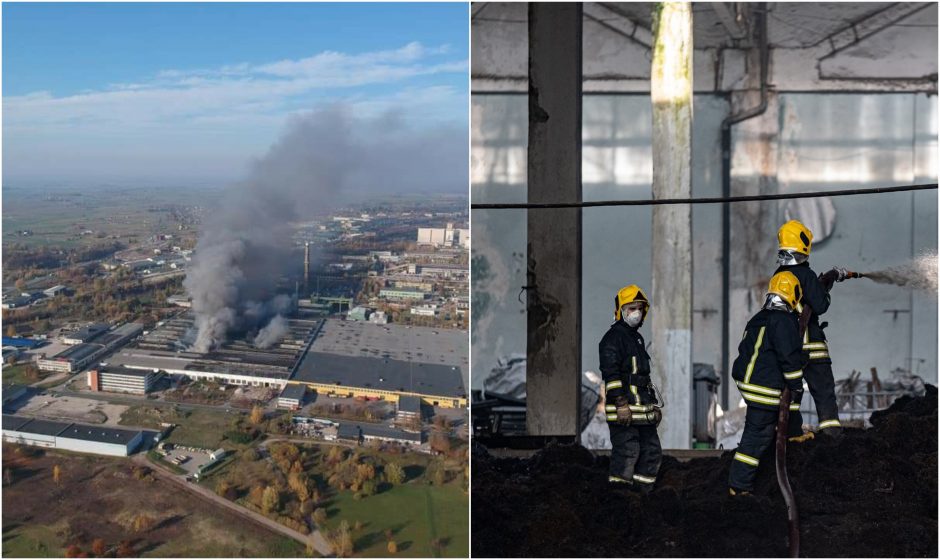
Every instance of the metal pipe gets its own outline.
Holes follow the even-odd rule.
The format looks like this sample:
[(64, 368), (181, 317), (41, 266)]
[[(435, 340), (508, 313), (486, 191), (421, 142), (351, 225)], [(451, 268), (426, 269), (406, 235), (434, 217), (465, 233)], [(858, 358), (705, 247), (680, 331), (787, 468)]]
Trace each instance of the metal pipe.
[[(731, 127), (735, 124), (763, 114), (767, 108), (768, 39), (767, 28), (767, 3), (763, 3), (756, 11), (760, 19), (759, 25), (760, 33), (760, 102), (756, 107), (739, 113), (730, 115), (722, 121), (721, 130), (722, 172), (722, 195), (724, 199), (731, 196)], [(721, 335), (722, 345), (721, 377), (722, 381), (722, 406), (726, 411), (728, 407), (730, 378), (729, 369), (729, 356), (730, 328), (729, 322), (730, 302), (730, 203), (724, 202), (722, 206), (722, 331)], [(733, 104), (733, 98), (729, 96), (729, 105)]]

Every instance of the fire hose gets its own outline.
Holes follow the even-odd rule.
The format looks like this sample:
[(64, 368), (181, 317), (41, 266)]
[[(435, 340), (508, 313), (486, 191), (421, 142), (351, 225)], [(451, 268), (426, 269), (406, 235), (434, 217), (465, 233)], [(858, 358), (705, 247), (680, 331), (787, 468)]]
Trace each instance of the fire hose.
[[(790, 485), (786, 468), (786, 455), (788, 436), (789, 411), (792, 395), (787, 386), (782, 393), (778, 413), (778, 418), (775, 447), (776, 453), (776, 473), (779, 486), (787, 508), (789, 535), (789, 556), (793, 558), (799, 557), (800, 535), (798, 510), (793, 491)], [(833, 282), (853, 278), (863, 278), (865, 274), (839, 269), (834, 269), (820, 275), (820, 279), (829, 290)], [(813, 311), (810, 305), (804, 303), (799, 320), (799, 336), (802, 341)]]

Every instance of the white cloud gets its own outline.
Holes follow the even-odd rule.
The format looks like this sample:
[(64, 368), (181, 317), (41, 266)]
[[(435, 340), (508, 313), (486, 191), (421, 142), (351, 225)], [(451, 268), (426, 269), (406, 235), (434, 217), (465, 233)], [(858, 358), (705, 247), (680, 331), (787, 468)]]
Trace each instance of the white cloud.
[[(172, 159), (175, 146), (160, 144), (170, 138), (188, 137), (186, 157), (203, 143), (212, 143), (206, 151), (224, 151), (227, 135), (255, 134), (254, 145), (261, 149), (272, 141), (287, 115), (322, 103), (343, 99), (368, 112), (384, 110), (400, 104), (424, 120), (465, 120), (464, 110), (459, 114), (450, 114), (465, 104), (466, 93), (447, 86), (418, 86), (411, 80), (427, 76), (465, 73), (469, 62), (449, 56), (447, 46), (429, 47), (416, 43), (409, 43), (397, 49), (361, 53), (323, 52), (309, 57), (256, 64), (239, 63), (199, 70), (166, 69), (148, 80), (111, 84), (101, 89), (60, 96), (44, 91), (3, 98), (4, 168), (21, 173), (30, 173), (31, 162), (48, 161), (49, 150), (65, 150), (70, 144), (91, 160), (108, 161), (105, 146), (96, 152), (95, 143), (106, 137), (108, 143), (137, 142), (144, 151), (157, 151)], [(244, 139), (230, 141), (239, 145), (239, 158), (244, 157)], [(134, 153), (132, 148), (121, 153)]]

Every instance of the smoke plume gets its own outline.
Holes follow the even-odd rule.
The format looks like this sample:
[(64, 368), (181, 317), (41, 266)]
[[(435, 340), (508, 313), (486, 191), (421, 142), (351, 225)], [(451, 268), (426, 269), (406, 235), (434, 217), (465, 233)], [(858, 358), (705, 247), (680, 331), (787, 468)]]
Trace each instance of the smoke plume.
[(936, 294), (938, 289), (938, 258), (936, 254), (926, 253), (906, 264), (874, 272), (865, 273), (866, 277), (878, 283), (891, 284)]
[(291, 119), (283, 135), (262, 158), (253, 163), (247, 179), (225, 190), (220, 203), (203, 225), (194, 256), (184, 284), (191, 298), (197, 332), (191, 351), (205, 353), (220, 345), (231, 331), (259, 331), (254, 344), (271, 346), (286, 332), (284, 296), (278, 299), (273, 291), (278, 278), (290, 269), (289, 254), (292, 222), (324, 212), (356, 195), (416, 192), (465, 192), (468, 171), (467, 152), (467, 133), (465, 125), (418, 130), (408, 127), (401, 112), (389, 112), (376, 118), (357, 118), (348, 106), (336, 105)]

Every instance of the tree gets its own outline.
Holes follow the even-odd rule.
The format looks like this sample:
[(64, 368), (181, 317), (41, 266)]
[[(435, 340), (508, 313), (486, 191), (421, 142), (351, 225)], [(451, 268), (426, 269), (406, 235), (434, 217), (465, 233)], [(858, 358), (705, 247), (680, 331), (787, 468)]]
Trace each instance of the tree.
[(250, 422), (255, 425), (261, 424), (264, 420), (264, 411), (262, 407), (255, 405), (252, 409), (250, 416)]
[(451, 448), (450, 440), (447, 434), (435, 431), (430, 438), (430, 447), (434, 450), (444, 454), (448, 453)]
[(387, 549), (388, 553), (392, 555), (396, 554), (398, 550), (396, 542), (394, 540), (390, 540), (387, 545)]
[(65, 554), (66, 558), (75, 558), (79, 557), (82, 553), (81, 549), (77, 544), (72, 544), (67, 547)]
[(138, 533), (145, 531), (150, 528), (154, 520), (150, 517), (144, 514), (138, 514), (133, 521), (133, 530)]
[(316, 508), (313, 512), (312, 516), (314, 521), (317, 525), (322, 525), (326, 522), (327, 518), (327, 514), (325, 509), (321, 508)]
[(264, 488), (260, 486), (255, 486), (250, 489), (249, 495), (249, 501), (257, 507), (261, 508), (263, 504), (264, 500)]
[(388, 483), (395, 485), (403, 484), (406, 476), (403, 468), (397, 462), (391, 462), (385, 468), (385, 476)]
[(16, 329), (14, 325), (9, 325), (6, 330), (6, 336), (9, 337), (15, 337), (17, 333)]
[(107, 547), (105, 541), (100, 538), (96, 538), (92, 544), (92, 552), (98, 557), (103, 557), (107, 551)]
[(331, 542), (335, 554), (339, 557), (343, 558), (352, 556), (354, 551), (352, 537), (350, 527), (347, 521), (343, 520), (337, 530), (333, 532)]
[(4, 471), (4, 481), (7, 486), (12, 485), (13, 481), (13, 472), (12, 468), (7, 467)]
[(53, 468), (53, 477), (54, 483), (58, 485), (60, 483), (61, 475), (61, 469), (60, 467), (57, 463)]
[(278, 510), (280, 503), (280, 499), (277, 490), (270, 486), (269, 486), (264, 489), (262, 500), (262, 508), (265, 513), (269, 513)]

